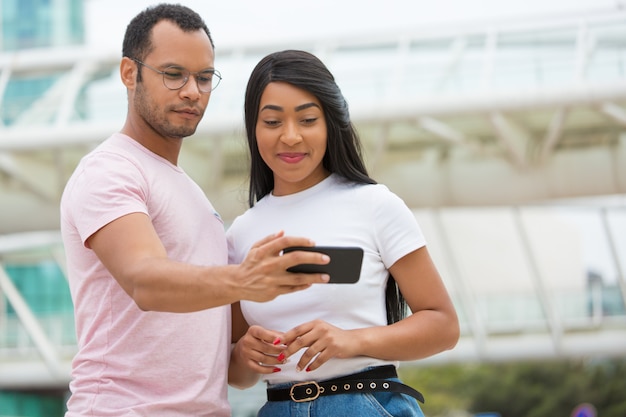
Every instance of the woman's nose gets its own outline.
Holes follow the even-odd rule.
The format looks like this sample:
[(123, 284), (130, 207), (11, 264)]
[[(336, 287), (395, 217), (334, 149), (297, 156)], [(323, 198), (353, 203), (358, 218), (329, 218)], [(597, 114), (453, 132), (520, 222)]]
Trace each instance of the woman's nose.
[(298, 130), (296, 126), (292, 124), (287, 124), (281, 136), (281, 141), (289, 146), (293, 146), (302, 141), (302, 137)]

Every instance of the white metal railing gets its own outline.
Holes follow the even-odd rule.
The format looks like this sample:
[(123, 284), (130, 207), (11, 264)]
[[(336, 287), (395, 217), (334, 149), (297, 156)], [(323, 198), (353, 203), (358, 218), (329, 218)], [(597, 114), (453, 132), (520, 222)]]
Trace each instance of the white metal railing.
[[(379, 108), (384, 104), (413, 102), (417, 99), (432, 104), (443, 97), (468, 97), (542, 90), (561, 91), (590, 85), (607, 86), (624, 83), (626, 76), (626, 12), (616, 11), (605, 15), (549, 20), (523, 25), (473, 27), (432, 33), (416, 32), (341, 39), (301, 41), (291, 46), (309, 50), (319, 55), (329, 66), (352, 104), (358, 120), (360, 109)], [(23, 110), (14, 124), (18, 126), (49, 125), (66, 126), (119, 121), (125, 110), (125, 93), (117, 75), (118, 53), (76, 47), (59, 50), (31, 50), (0, 54), (0, 100), (10, 80), (39, 76), (44, 73), (61, 75), (45, 95)], [(239, 123), (244, 89), (248, 74), (264, 54), (289, 46), (282, 43), (250, 47), (239, 45), (218, 48), (216, 62), (224, 76), (223, 85), (213, 94), (211, 109), (216, 118)], [(13, 130), (10, 125), (3, 135), (7, 141)], [(41, 114), (51, 114), (42, 120)]]

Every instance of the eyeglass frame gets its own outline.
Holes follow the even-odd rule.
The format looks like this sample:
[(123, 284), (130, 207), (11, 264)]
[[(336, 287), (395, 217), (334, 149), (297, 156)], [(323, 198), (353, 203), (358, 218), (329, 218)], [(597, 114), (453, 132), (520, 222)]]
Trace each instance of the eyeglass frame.
[[(132, 60), (139, 64), (148, 68), (162, 76), (163, 84), (168, 90), (174, 91), (182, 89), (188, 82), (190, 77), (193, 75), (198, 89), (201, 93), (209, 93), (215, 90), (220, 83), (222, 79), (221, 73), (215, 69), (207, 69), (202, 71), (196, 72), (192, 72), (183, 67), (171, 66), (166, 67), (169, 68), (176, 68), (181, 71), (181, 75), (187, 74), (184, 78), (183, 76), (184, 81), (180, 87), (174, 88), (169, 87), (166, 83), (166, 77), (167, 71), (162, 71), (147, 64), (133, 57), (128, 57)], [(207, 91), (202, 90), (199, 83), (198, 78), (202, 74), (210, 71), (214, 77), (217, 77), (218, 81), (213, 87), (213, 81), (211, 84), (211, 90)]]

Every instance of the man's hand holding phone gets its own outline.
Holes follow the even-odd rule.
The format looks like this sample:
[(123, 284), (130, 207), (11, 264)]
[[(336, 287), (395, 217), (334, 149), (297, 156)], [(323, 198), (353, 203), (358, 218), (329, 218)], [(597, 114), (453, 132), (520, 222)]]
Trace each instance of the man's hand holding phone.
[(358, 247), (312, 246), (314, 247), (291, 247), (283, 249), (283, 253), (287, 253), (295, 251), (304, 251), (324, 253), (330, 257), (330, 262), (324, 265), (314, 264), (303, 264), (292, 266), (286, 270), (290, 272), (311, 273), (325, 273), (329, 275), (330, 279), (329, 283), (343, 284), (350, 283), (355, 283), (359, 280), (362, 265), (363, 255), (363, 250)]

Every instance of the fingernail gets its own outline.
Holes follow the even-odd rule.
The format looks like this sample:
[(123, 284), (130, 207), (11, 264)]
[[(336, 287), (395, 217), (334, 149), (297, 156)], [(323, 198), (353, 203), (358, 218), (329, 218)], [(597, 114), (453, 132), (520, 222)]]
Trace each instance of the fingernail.
[(282, 352), (278, 355), (277, 360), (280, 362), (284, 361), (285, 357), (285, 354)]
[(322, 280), (326, 282), (328, 282), (330, 280), (330, 276), (327, 274), (323, 274), (322, 276)]
[(306, 372), (311, 372), (311, 371), (310, 367), (307, 367), (306, 370)]
[(330, 261), (330, 257), (327, 255), (323, 255), (322, 258), (324, 261)]
[(280, 341), (280, 337), (278, 337), (273, 341), (273, 345), (277, 345), (280, 344), (281, 340)]
[(298, 366), (296, 366), (296, 372), (300, 372), (303, 370)]
[(276, 367), (274, 368), (273, 368), (272, 372), (275, 373), (280, 372), (281, 370), (280, 368)]

